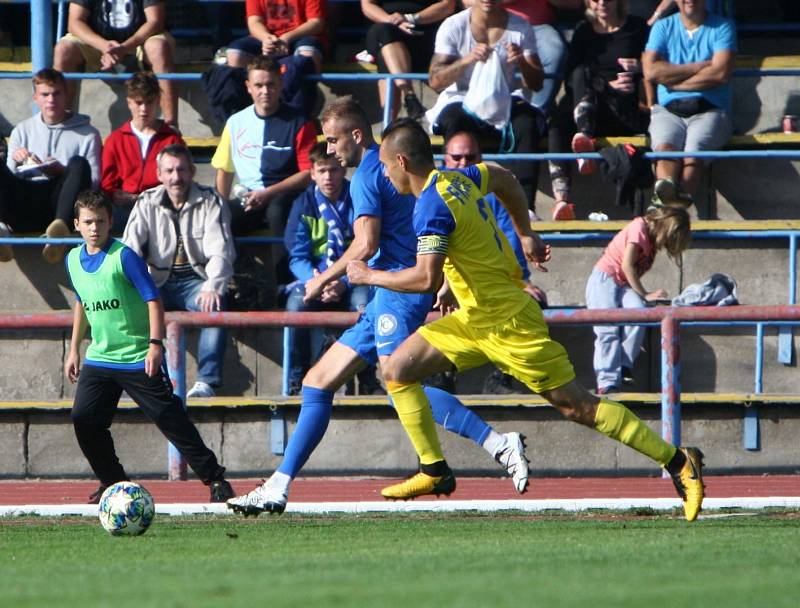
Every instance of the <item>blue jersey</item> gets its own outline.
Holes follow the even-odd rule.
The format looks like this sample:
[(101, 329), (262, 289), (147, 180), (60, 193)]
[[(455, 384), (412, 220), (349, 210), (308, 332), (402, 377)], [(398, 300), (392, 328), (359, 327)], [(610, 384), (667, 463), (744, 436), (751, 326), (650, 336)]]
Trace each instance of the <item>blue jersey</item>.
[[(653, 25), (646, 47), (646, 51), (654, 51), (663, 59), (673, 64), (685, 64), (710, 60), (716, 52), (729, 50), (735, 53), (737, 49), (735, 24), (732, 20), (709, 13), (702, 25), (691, 36), (681, 21), (679, 13), (659, 20)], [(657, 88), (658, 102), (662, 106), (678, 98), (701, 96), (716, 107), (729, 112), (731, 108), (731, 83), (727, 82), (716, 87), (695, 91), (679, 91), (660, 84)]]
[(384, 167), (379, 158), (379, 147), (374, 143), (365, 153), (352, 178), (350, 190), (354, 208), (354, 219), (364, 216), (371, 216), (379, 218), (381, 222), (379, 249), (368, 264), (371, 268), (382, 270), (396, 270), (414, 266), (416, 262), (416, 238), (413, 228), (412, 219), (415, 200), (413, 195), (400, 195), (384, 173)]

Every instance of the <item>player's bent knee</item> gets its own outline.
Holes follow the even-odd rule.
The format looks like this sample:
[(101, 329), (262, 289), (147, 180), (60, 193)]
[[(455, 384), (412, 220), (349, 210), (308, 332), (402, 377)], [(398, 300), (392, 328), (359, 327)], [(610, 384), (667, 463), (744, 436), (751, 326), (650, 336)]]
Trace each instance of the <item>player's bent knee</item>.
[(574, 380), (563, 386), (541, 394), (546, 399), (567, 419), (590, 427), (594, 425), (599, 398), (587, 391)]
[(385, 382), (389, 383), (404, 384), (412, 383), (419, 380), (413, 372), (413, 370), (405, 367), (400, 363), (397, 357), (392, 357), (381, 363), (381, 374)]

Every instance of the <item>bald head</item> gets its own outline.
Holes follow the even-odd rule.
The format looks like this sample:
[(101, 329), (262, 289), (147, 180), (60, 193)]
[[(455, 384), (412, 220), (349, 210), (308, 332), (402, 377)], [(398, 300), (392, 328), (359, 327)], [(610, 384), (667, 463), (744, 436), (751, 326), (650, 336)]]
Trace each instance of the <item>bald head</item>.
[(451, 136), (445, 144), (445, 166), (448, 168), (464, 168), (479, 162), (481, 162), (481, 152), (477, 140), (473, 134), (465, 131), (461, 131)]

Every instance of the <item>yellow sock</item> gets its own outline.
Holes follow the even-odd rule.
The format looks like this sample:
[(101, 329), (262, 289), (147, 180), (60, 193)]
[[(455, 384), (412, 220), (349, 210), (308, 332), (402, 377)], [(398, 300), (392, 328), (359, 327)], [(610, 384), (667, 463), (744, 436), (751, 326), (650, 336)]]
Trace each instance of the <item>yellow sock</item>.
[(421, 464), (430, 464), (445, 460), (443, 455), (436, 431), (430, 404), (419, 383), (406, 384), (387, 382), (387, 389), (392, 399), (399, 418), (417, 453)]
[(665, 441), (625, 406), (617, 402), (602, 398), (597, 409), (595, 424), (596, 430), (608, 436), (629, 446), (664, 466), (670, 461), (675, 454), (677, 448)]

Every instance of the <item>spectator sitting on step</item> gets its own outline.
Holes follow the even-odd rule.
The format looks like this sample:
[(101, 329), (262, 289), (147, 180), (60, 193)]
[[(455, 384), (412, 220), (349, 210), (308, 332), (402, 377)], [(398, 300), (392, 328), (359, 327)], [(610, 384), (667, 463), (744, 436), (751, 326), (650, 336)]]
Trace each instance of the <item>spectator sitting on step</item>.
[[(361, 0), (362, 13), (372, 22), (366, 36), (366, 48), (376, 60), (379, 72), (396, 74), (426, 71), (433, 55), (437, 29), (445, 18), (453, 14), (456, 0)], [(422, 119), (426, 110), (413, 90), (412, 81), (399, 79), (393, 81), (393, 106), (391, 110), (392, 119), (397, 117), (401, 96), (407, 116), (415, 120)], [(381, 107), (386, 105), (386, 82), (381, 79), (378, 83)]]
[[(641, 82), (641, 58), (648, 37), (648, 27), (642, 18), (628, 15), (628, 0), (585, 0), (586, 18), (576, 28), (570, 43), (566, 91), (548, 131), (549, 151), (555, 153), (566, 152), (570, 136), (572, 152), (594, 152), (596, 135), (637, 135), (647, 130), (647, 115), (640, 110)], [(567, 220), (576, 218), (571, 200), (570, 162), (550, 161), (549, 170), (555, 202), (553, 220)], [(595, 160), (579, 159), (578, 164), (580, 174), (592, 174), (597, 168)]]
[[(228, 283), (233, 274), (234, 244), (230, 229), (230, 210), (213, 188), (201, 186), (193, 181), (195, 170), (189, 150), (183, 144), (173, 144), (162, 149), (157, 156), (157, 174), (160, 185), (145, 191), (138, 197), (123, 235), (123, 242), (146, 261), (154, 282), (159, 289), (166, 310), (180, 310), (212, 312), (225, 310)], [(196, 384), (187, 392), (187, 397), (211, 397), (222, 383), (222, 368), (226, 338), (224, 329), (209, 327), (200, 330), (197, 362), (198, 372)]]
[[(429, 83), (440, 95), (434, 108), (427, 112), (434, 133), (449, 138), (459, 131), (474, 132), (484, 149), (500, 149), (505, 152), (530, 153), (538, 149), (539, 141), (546, 131), (544, 112), (526, 102), (525, 89), (541, 90), (544, 74), (538, 59), (535, 34), (532, 26), (520, 17), (505, 10), (499, 0), (483, 0), (475, 6), (448, 17), (441, 25), (436, 36), (435, 52), (429, 68)], [(516, 164), (516, 174), (533, 208), (538, 179), (538, 162), (527, 160)], [(481, 91), (483, 101), (492, 100), (493, 106), (486, 109), (493, 117), (478, 118), (475, 107), (469, 108), (465, 103), (469, 91), (487, 85), (493, 89)], [(498, 60), (502, 78), (473, 82), (473, 74), (479, 63), (483, 64)], [(522, 74), (522, 89), (514, 89), (517, 70)]]
[[(68, 32), (56, 45), (54, 55), (54, 66), (63, 72), (131, 71), (149, 66), (157, 74), (174, 72), (173, 58), (175, 49), (175, 41), (166, 30), (166, 3), (162, 0), (70, 0), (68, 20)], [(159, 81), (161, 92), (161, 109), (164, 120), (174, 127), (178, 127), (178, 99), (176, 84), (166, 79)], [(69, 82), (67, 92), (67, 104), (72, 107), (76, 91), (75, 83)]]
[[(281, 88), (280, 66), (272, 57), (256, 56), (248, 66), (248, 79), (245, 83), (254, 104), (231, 116), (227, 121), (211, 164), (216, 170), (216, 187), (224, 201), (230, 198), (234, 174), (246, 192), (230, 203), (233, 234), (238, 235), (263, 228), (265, 220), (273, 235), (283, 235), (293, 201), (311, 183), (309, 152), (316, 142), (317, 131), (314, 123), (283, 105), (280, 100)], [(280, 244), (272, 247), (272, 254), (279, 284), (290, 282), (285, 248)]]
[[(675, 0), (660, 0), (647, 22), (650, 27), (660, 18), (668, 16), (668, 13), (673, 7)], [(726, 15), (726, 10), (724, 4), (727, 0), (706, 0), (706, 5), (709, 12), (721, 15)], [(792, 19), (786, 19), (790, 21)]]
[(180, 135), (164, 121), (158, 118), (157, 108), (160, 100), (160, 89), (157, 78), (151, 72), (139, 72), (126, 82), (127, 102), (132, 119), (110, 134), (103, 147), (101, 187), (110, 197), (114, 205), (114, 221), (112, 232), (122, 233), (137, 197), (144, 191), (159, 185), (156, 158), (160, 151), (171, 144), (184, 144)]
[[(99, 132), (91, 125), (89, 116), (74, 113), (67, 109), (65, 78), (61, 72), (49, 68), (38, 71), (33, 77), (33, 98), (40, 112), (18, 124), (11, 133), (5, 162), (0, 169), (0, 236), (9, 236), (10, 231), (43, 233), (53, 238), (70, 236), (73, 223), (73, 207), (79, 193), (97, 185), (100, 171), (101, 140)], [(60, 245), (46, 245), (42, 254), (46, 261), (56, 264), (62, 260), (65, 247)], [(9, 248), (0, 252), (0, 260), (9, 261), (14, 256)]]
[[(544, 79), (542, 89), (531, 94), (529, 102), (548, 113), (563, 81), (565, 65), (567, 58), (567, 45), (561, 33), (554, 27), (557, 20), (556, 10), (578, 10), (583, 0), (503, 0), (503, 8), (523, 18), (532, 25), (536, 36), (537, 52), (544, 72), (553, 76)], [(473, 6), (477, 0), (462, 0), (465, 8)]]
[[(547, 298), (545, 292), (530, 281), (531, 274), (522, 247), (519, 237), (514, 228), (511, 218), (503, 204), (499, 201), (494, 193), (490, 193), (483, 198), (493, 213), (497, 226), (503, 233), (513, 249), (521, 269), (521, 277), (524, 283), (523, 290), (539, 303), (541, 308), (547, 308)], [(468, 132), (458, 132), (445, 142), (444, 164), (446, 168), (463, 168), (482, 162), (482, 154), (477, 140), (474, 135)], [(512, 377), (496, 369), (485, 381), (483, 392), (493, 394), (508, 394), (514, 392)], [(443, 302), (444, 298), (440, 297), (437, 307)]]
[[(370, 291), (368, 286), (350, 286), (345, 276), (326, 285), (320, 297), (309, 302), (304, 302), (306, 281), (323, 272), (342, 255), (353, 239), (353, 207), (349, 190), (349, 181), (345, 179), (345, 169), (333, 154), (327, 154), (327, 143), (317, 143), (310, 153), (312, 183), (294, 202), (285, 233), (285, 243), (289, 258), (289, 267), (296, 280), (287, 287), (287, 311), (296, 312), (303, 311), (338, 310), (363, 311), (369, 299)], [(293, 330), (289, 376), (289, 395), (299, 395), (303, 378), (311, 363), (319, 357), (324, 340), (324, 332), (320, 327), (312, 330), (298, 328)], [(375, 366), (369, 366), (359, 373), (360, 394), (371, 394), (380, 388), (375, 376)]]
[(277, 59), (292, 54), (307, 56), (313, 60), (317, 73), (321, 72), (322, 61), (327, 44), (325, 33), (325, 24), (327, 8), (324, 0), (246, 0), (247, 27), (250, 35), (233, 41), (227, 46), (227, 64), (232, 67), (246, 67), (253, 57), (263, 55)]
[[(657, 103), (652, 105), (649, 131), (652, 149), (657, 152), (720, 150), (732, 136), (730, 79), (736, 52), (736, 29), (732, 20), (709, 13), (706, 9), (705, 0), (676, 0), (680, 12), (656, 22), (652, 28), (643, 58), (644, 75), (647, 80), (657, 85)], [(655, 164), (656, 181), (653, 201), (656, 206), (671, 203), (692, 204), (703, 174), (702, 163), (698, 158), (657, 160)]]

